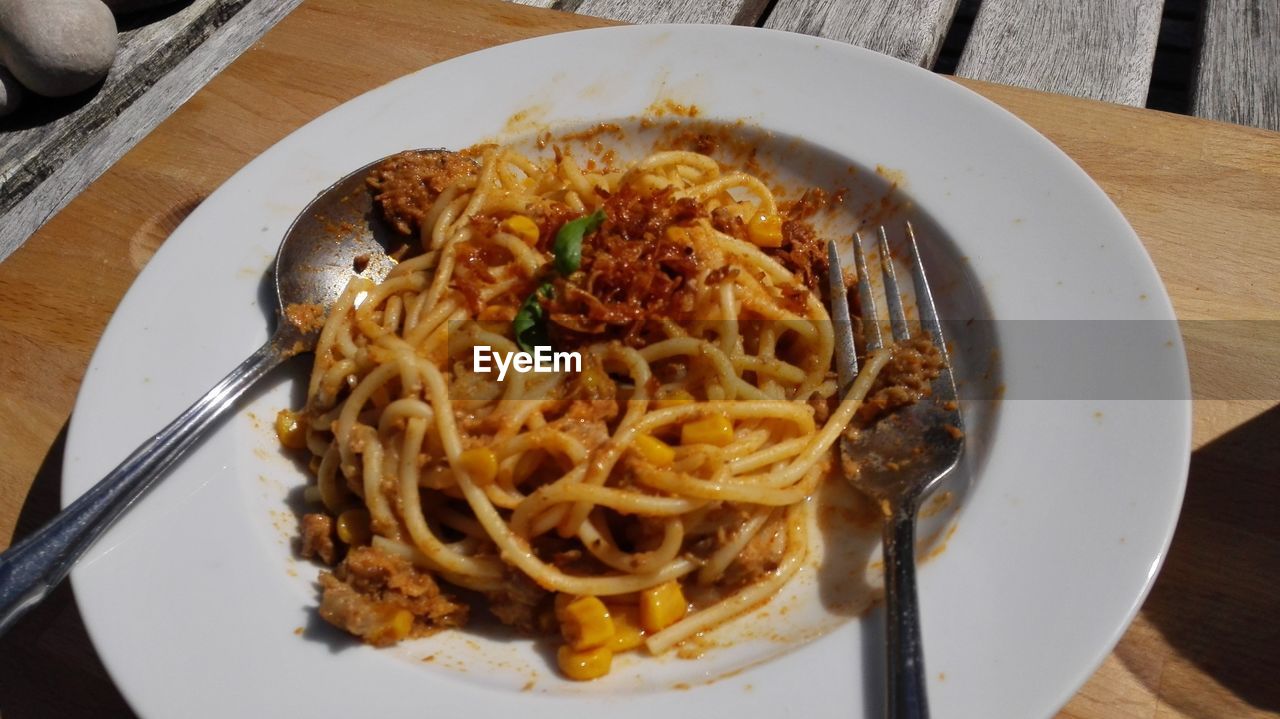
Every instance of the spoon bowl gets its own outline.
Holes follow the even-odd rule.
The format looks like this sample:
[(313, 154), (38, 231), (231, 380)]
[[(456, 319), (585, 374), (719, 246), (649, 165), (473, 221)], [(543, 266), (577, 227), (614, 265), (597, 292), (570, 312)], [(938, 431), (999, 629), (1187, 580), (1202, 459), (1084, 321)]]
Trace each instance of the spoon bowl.
[(35, 533), (0, 554), (0, 634), (36, 605), (62, 581), (80, 557), (153, 482), (162, 477), (220, 416), (227, 412), (246, 389), (289, 358), (314, 349), (324, 317), (352, 278), (358, 275), (380, 282), (395, 263), (385, 250), (399, 236), (380, 218), (365, 180), (371, 169), (389, 158), (383, 158), (353, 171), (320, 193), (303, 209), (284, 237), (274, 263), (274, 281), (278, 303), (275, 330), (268, 341), (168, 425), (139, 446), (112, 471)]
[(380, 282), (395, 264), (385, 251), (395, 239), (394, 233), (374, 206), (373, 197), (364, 180), (371, 170), (389, 158), (382, 158), (351, 172), (317, 195), (293, 222), (279, 248), (274, 263), (275, 288), (282, 318), (290, 305), (312, 305), (327, 309), (337, 300), (352, 277), (359, 275)]

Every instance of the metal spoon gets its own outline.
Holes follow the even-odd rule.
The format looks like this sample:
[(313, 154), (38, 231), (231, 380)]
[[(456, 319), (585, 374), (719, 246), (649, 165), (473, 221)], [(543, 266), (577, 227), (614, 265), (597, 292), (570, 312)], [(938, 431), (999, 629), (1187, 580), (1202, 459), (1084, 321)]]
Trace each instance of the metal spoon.
[(380, 218), (363, 179), (382, 159), (350, 173), (318, 195), (295, 220), (284, 239), (275, 258), (274, 279), (278, 303), (275, 332), (268, 341), (166, 427), (146, 441), (100, 481), (38, 531), (0, 554), (0, 634), (40, 601), (67, 575), (77, 560), (155, 480), (159, 479), (250, 386), (290, 357), (315, 349), (320, 328), (289, 320), (291, 305), (317, 305), (326, 312), (356, 273), (377, 281), (384, 278), (394, 263), (383, 249), (394, 233)]

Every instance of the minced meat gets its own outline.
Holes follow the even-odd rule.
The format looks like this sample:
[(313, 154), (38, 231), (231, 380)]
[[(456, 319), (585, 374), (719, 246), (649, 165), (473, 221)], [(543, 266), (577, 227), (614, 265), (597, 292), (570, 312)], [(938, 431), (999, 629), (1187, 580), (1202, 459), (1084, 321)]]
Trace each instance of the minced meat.
[(858, 412), (858, 419), (863, 422), (869, 422), (899, 407), (907, 405), (929, 396), (932, 381), (938, 377), (945, 365), (941, 353), (928, 335), (920, 334), (896, 345), (891, 359), (881, 371)]
[(326, 621), (376, 646), (389, 645), (408, 637), (426, 635), (445, 628), (464, 626), (468, 617), (468, 607), (441, 591), (435, 580), (428, 572), (418, 569), (405, 559), (368, 547), (353, 547), (333, 572), (323, 572), (319, 579), (323, 592), (319, 612)]
[(460, 179), (478, 174), (479, 167), (475, 159), (475, 148), (460, 152), (440, 150), (402, 152), (387, 159), (372, 170), (366, 179), (367, 185), (375, 191), (374, 200), (380, 206), (386, 219), (401, 233), (414, 234), (420, 230), (422, 222), (436, 197), (445, 189)]
[(301, 529), (301, 556), (307, 559), (318, 558), (328, 565), (333, 565), (336, 561), (336, 549), (333, 537), (333, 520), (329, 515), (321, 513), (309, 513), (302, 516)]

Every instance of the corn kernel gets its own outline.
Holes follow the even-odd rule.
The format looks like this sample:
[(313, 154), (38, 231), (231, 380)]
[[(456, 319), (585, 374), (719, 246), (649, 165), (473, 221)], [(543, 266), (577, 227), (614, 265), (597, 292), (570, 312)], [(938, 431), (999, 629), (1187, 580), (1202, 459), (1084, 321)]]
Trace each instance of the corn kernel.
[(681, 443), (685, 445), (696, 444), (707, 444), (724, 447), (734, 441), (734, 433), (733, 426), (730, 420), (722, 415), (712, 415), (696, 421), (685, 424), (681, 427)]
[(465, 450), (458, 457), (457, 466), (469, 476), (474, 483), (481, 486), (485, 486), (492, 483), (497, 474), (497, 458), (494, 452), (490, 449), (482, 447), (477, 447)]
[(782, 219), (777, 215), (773, 215), (761, 212), (753, 216), (748, 224), (748, 237), (752, 243), (760, 247), (773, 248), (781, 247), (783, 238), (782, 233)]
[(336, 523), (337, 534), (340, 540), (350, 546), (368, 544), (372, 539), (371, 520), (368, 511), (362, 508), (353, 508), (342, 512), (338, 517)]
[(689, 229), (677, 226), (668, 226), (664, 232), (666, 239), (671, 242), (685, 245), (688, 241)]
[(662, 408), (676, 406), (691, 403), (695, 401), (693, 395), (686, 390), (682, 389), (677, 389), (658, 398), (654, 401), (657, 407)]
[(506, 218), (501, 224), (502, 229), (522, 239), (526, 244), (535, 245), (539, 239), (540, 233), (538, 226), (532, 219), (524, 215), (517, 214)]
[(291, 449), (303, 449), (306, 445), (306, 424), (302, 415), (286, 409), (277, 413), (275, 424), (275, 431), (282, 446)]
[(679, 583), (673, 580), (641, 592), (639, 608), (640, 625), (647, 632), (654, 633), (672, 625), (683, 617), (687, 610), (687, 603)]
[(565, 622), (565, 609), (569, 604), (579, 598), (578, 596), (565, 593), (556, 593), (554, 600), (554, 614), (557, 622)]
[(609, 611), (614, 623), (614, 635), (607, 645), (615, 654), (639, 647), (644, 641), (645, 633), (641, 626), (640, 620), (639, 607), (635, 605), (610, 605)]
[(744, 202), (735, 202), (722, 206), (721, 210), (727, 214), (744, 222), (748, 222), (753, 215), (759, 213), (758, 207), (752, 202), (742, 201)]
[(413, 626), (413, 615), (409, 610), (401, 609), (395, 613), (389, 625), (389, 633), (393, 637), (393, 641), (397, 641), (407, 638)]
[(557, 664), (568, 679), (583, 681), (594, 679), (605, 675), (609, 672), (613, 653), (609, 648), (603, 647), (582, 651), (577, 651), (566, 645), (560, 647), (557, 653)]
[(675, 450), (670, 446), (661, 440), (646, 434), (636, 436), (633, 446), (637, 454), (656, 467), (666, 467), (671, 465), (675, 458)]
[(583, 650), (604, 646), (614, 636), (614, 625), (608, 609), (601, 600), (593, 596), (584, 596), (573, 600), (564, 606), (561, 624), (561, 631), (568, 645), (575, 650)]

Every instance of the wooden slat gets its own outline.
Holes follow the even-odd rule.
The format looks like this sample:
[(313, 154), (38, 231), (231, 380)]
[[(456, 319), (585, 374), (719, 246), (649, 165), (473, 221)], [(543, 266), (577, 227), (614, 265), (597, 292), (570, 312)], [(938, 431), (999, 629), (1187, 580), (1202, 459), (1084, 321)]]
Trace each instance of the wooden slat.
[[(528, 36), (602, 25), (601, 20), (480, 0), (309, 0), (102, 176), (0, 268), (0, 538), (0, 547), (28, 534), (56, 512), (67, 417), (94, 344), (126, 287), (179, 221), (231, 174), (292, 130), (349, 98), (434, 62)], [(1265, 582), (1280, 575), (1280, 544), (1272, 517), (1280, 497), (1280, 485), (1270, 479), (1280, 462), (1280, 409), (1271, 401), (1196, 400), (1193, 459), (1182, 519), (1156, 587), (1116, 650), (1060, 715), (1060, 719), (1280, 719), (1275, 590)], [(1280, 259), (1274, 240), (1280, 233), (1280, 134), (961, 79), (962, 83), (1017, 114), (1073, 157), (1114, 199), (1144, 241), (1183, 319), (1278, 319)], [(0, 711), (5, 717), (130, 716), (95, 655), (66, 584), (52, 598), (0, 638)], [(1240, 371), (1228, 352), (1187, 335), (1194, 381), (1227, 381), (1247, 393), (1267, 365)], [(402, 30), (388, 43), (388, 27)]]
[(552, 0), (518, 0), (525, 4), (537, 5), (597, 17), (632, 23), (701, 23), (754, 25), (768, 5), (768, 0)]
[(1206, 0), (1203, 12), (1203, 34), (1200, 66), (1194, 92), (1193, 111), (1198, 116), (1280, 131), (1280, 0)]
[(108, 79), (88, 100), (81, 96), (53, 100), (29, 96), (22, 110), (0, 122), (0, 260), (6, 257), (52, 216), (207, 81), (293, 8), (300, 0), (195, 0), (165, 18), (155, 18), (162, 10), (121, 19), (121, 45)]
[(1141, 107), (1147, 98), (1164, 0), (984, 0), (957, 70), (956, 75)]
[(777, 0), (763, 26), (818, 36), (846, 42), (889, 55), (914, 64), (931, 67), (936, 60), (944, 38), (955, 12), (958, 0)]

